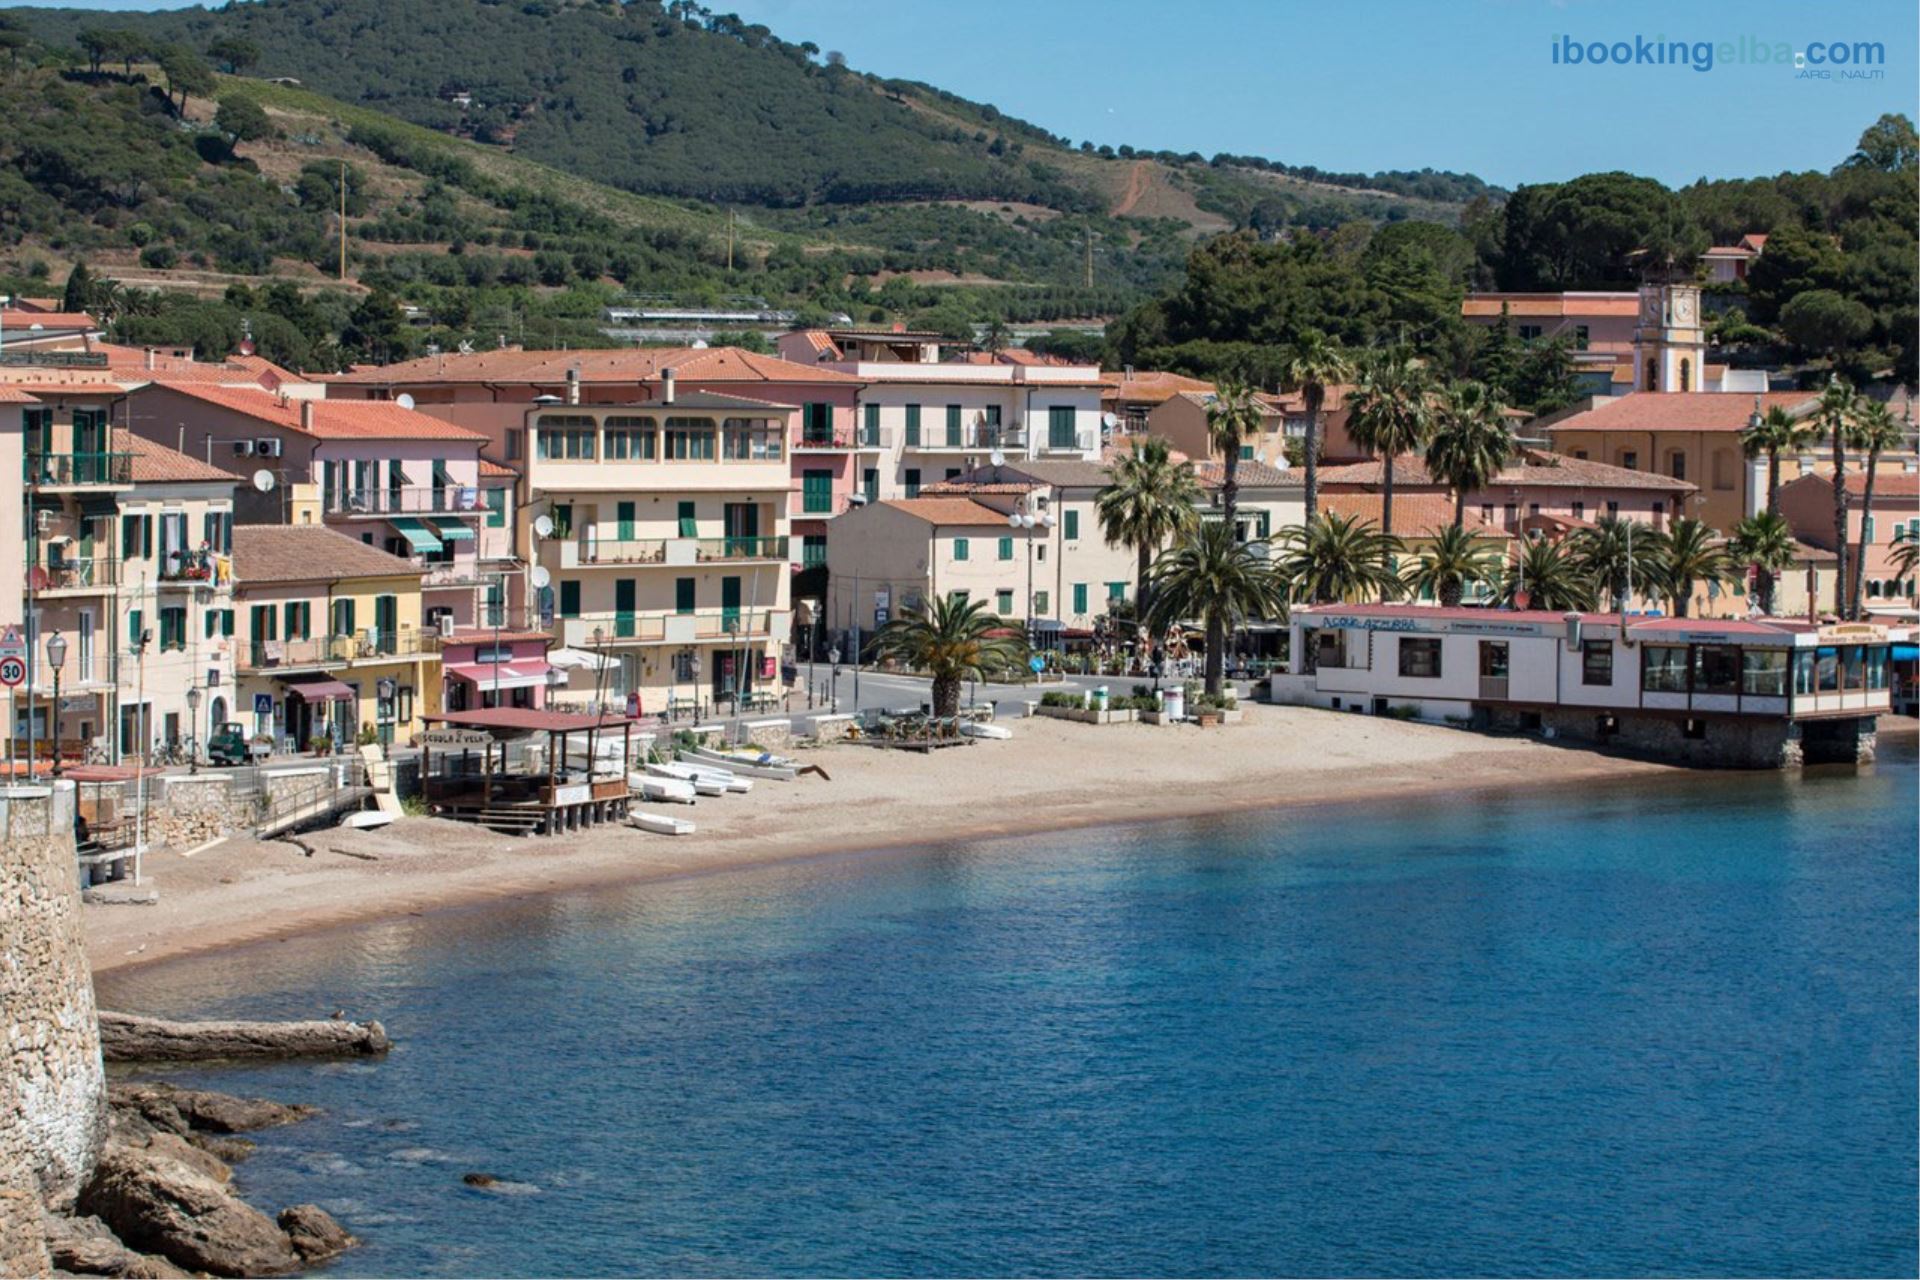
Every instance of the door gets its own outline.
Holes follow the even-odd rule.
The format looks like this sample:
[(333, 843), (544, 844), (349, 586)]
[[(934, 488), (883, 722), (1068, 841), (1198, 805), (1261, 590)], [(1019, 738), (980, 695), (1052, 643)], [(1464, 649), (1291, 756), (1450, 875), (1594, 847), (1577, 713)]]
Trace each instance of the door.
[(73, 433), (74, 477), (80, 483), (96, 483), (109, 479), (105, 473), (105, 445), (106, 429), (104, 419), (99, 411), (76, 409), (73, 413)]
[(729, 557), (753, 555), (757, 549), (759, 530), (758, 505), (753, 503), (726, 503), (724, 509), (724, 528), (727, 539), (726, 553)]
[(729, 634), (736, 634), (740, 628), (740, 612), (742, 579), (738, 576), (727, 576), (722, 578), (722, 615), (723, 629)]
[(617, 540), (622, 543), (632, 542), (635, 536), (636, 504), (631, 501), (622, 501), (617, 503)]
[(397, 595), (382, 595), (375, 598), (375, 624), (378, 634), (377, 643), (378, 653), (391, 654), (398, 652)]
[(1480, 641), (1479, 649), (1480, 698), (1485, 699), (1505, 700), (1509, 695), (1509, 644), (1505, 641)]
[(250, 666), (259, 667), (267, 665), (267, 651), (269, 643), (276, 639), (275, 630), (277, 623), (276, 609), (271, 605), (254, 605), (251, 609), (250, 634)]
[(621, 638), (632, 638), (636, 633), (636, 579), (618, 579), (615, 583), (615, 636)]

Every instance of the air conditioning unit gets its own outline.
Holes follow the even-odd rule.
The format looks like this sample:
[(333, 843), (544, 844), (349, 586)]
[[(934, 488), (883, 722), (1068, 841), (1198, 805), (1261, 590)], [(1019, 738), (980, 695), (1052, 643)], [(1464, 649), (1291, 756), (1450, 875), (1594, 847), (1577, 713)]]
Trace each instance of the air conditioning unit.
[(283, 442), (277, 438), (262, 438), (256, 442), (256, 451), (260, 456), (280, 458), (283, 453)]
[(439, 637), (444, 640), (452, 640), (455, 635), (455, 621), (453, 613), (440, 613), (437, 620)]
[(236, 456), (253, 456), (256, 451), (256, 442), (252, 440), (236, 440), (232, 442), (233, 451)]

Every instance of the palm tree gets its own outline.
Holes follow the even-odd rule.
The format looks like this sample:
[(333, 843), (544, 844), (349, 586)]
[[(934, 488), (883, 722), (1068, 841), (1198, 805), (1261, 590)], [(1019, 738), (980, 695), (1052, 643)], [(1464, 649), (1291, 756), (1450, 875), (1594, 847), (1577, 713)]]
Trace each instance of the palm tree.
[(1395, 351), (1381, 354), (1360, 372), (1355, 390), (1349, 396), (1348, 432), (1356, 444), (1380, 456), (1383, 463), (1382, 532), (1391, 533), (1395, 462), (1399, 454), (1421, 449), (1431, 433), (1433, 418), (1424, 371), (1406, 353)]
[(1914, 594), (1911, 581), (1920, 558), (1920, 540), (1903, 535), (1897, 535), (1887, 563), (1898, 581), (1907, 583), (1907, 594)]
[(1317, 331), (1310, 331), (1284, 351), (1279, 371), (1280, 384), (1284, 389), (1300, 391), (1303, 399), (1307, 422), (1304, 440), (1305, 492), (1305, 519), (1310, 523), (1317, 515), (1318, 480), (1317, 467), (1323, 437), (1320, 416), (1329, 387), (1350, 381), (1353, 375), (1352, 362), (1340, 346)]
[(1662, 583), (1668, 593), (1676, 617), (1687, 617), (1696, 582), (1727, 584), (1736, 576), (1734, 563), (1717, 538), (1717, 531), (1691, 517), (1681, 516), (1676, 519), (1664, 540)]
[(1806, 430), (1785, 408), (1775, 405), (1763, 415), (1757, 413), (1740, 435), (1745, 455), (1750, 459), (1765, 456), (1768, 462), (1767, 510), (1777, 512), (1781, 454), (1796, 448), (1805, 442)]
[(1251, 544), (1241, 542), (1229, 522), (1206, 520), (1155, 561), (1151, 571), (1152, 595), (1150, 626), (1154, 634), (1163, 634), (1167, 627), (1190, 620), (1201, 620), (1206, 632), (1205, 689), (1210, 696), (1222, 693), (1225, 649), (1230, 630), (1247, 620), (1282, 620), (1287, 613), (1284, 585), (1268, 557), (1259, 554)]
[(1147, 436), (1123, 453), (1111, 468), (1109, 483), (1096, 495), (1096, 513), (1108, 545), (1130, 545), (1137, 554), (1136, 601), (1144, 605), (1152, 559), (1164, 547), (1195, 524), (1201, 491), (1190, 462), (1174, 462), (1170, 445), (1163, 437)]
[(1849, 597), (1847, 589), (1848, 507), (1845, 483), (1847, 450), (1853, 439), (1858, 397), (1852, 386), (1845, 379), (1835, 376), (1829, 382), (1814, 413), (1821, 430), (1829, 437), (1833, 467), (1831, 479), (1834, 512), (1835, 546), (1840, 556), (1836, 574), (1833, 607), (1836, 616), (1845, 617)]
[(1455, 501), (1454, 528), (1463, 528), (1466, 494), (1490, 485), (1515, 450), (1512, 431), (1503, 414), (1504, 407), (1482, 382), (1468, 382), (1448, 387), (1435, 414), (1435, 428), (1425, 452), (1428, 471), (1454, 489)]
[(1222, 381), (1206, 413), (1212, 445), (1221, 451), (1223, 462), (1221, 501), (1226, 525), (1231, 530), (1236, 527), (1238, 486), (1237, 473), (1241, 441), (1259, 432), (1264, 415), (1264, 407), (1250, 387), (1240, 381)]
[(1590, 610), (1596, 607), (1598, 593), (1595, 583), (1564, 544), (1540, 539), (1528, 539), (1523, 542), (1512, 571), (1504, 579), (1501, 590), (1501, 603), (1513, 607), (1521, 607), (1520, 592), (1526, 592), (1526, 608), (1561, 612)]
[(1402, 585), (1394, 567), (1394, 559), (1405, 550), (1399, 539), (1379, 531), (1372, 523), (1327, 512), (1310, 522), (1283, 530), (1274, 540), (1280, 553), (1279, 573), (1291, 586), (1292, 599), (1311, 603), (1358, 602), (1397, 596)]
[(986, 324), (979, 341), (979, 348), (997, 357), (998, 353), (1011, 344), (1011, 332), (1001, 318), (995, 317)]
[(1867, 454), (1862, 501), (1861, 534), (1855, 541), (1852, 564), (1849, 618), (1857, 620), (1861, 616), (1864, 597), (1866, 551), (1871, 534), (1872, 515), (1878, 466), (1882, 452), (1889, 450), (1898, 451), (1905, 445), (1906, 433), (1902, 422), (1896, 418), (1885, 403), (1877, 400), (1864, 399), (1856, 415), (1852, 443), (1856, 449), (1865, 449)]
[(1658, 587), (1663, 578), (1665, 538), (1650, 526), (1610, 515), (1601, 517), (1593, 527), (1577, 531), (1568, 541), (1568, 550), (1584, 575), (1610, 595), (1615, 611), (1623, 613), (1629, 608), (1636, 581), (1644, 591)]
[(1455, 524), (1433, 531), (1428, 546), (1419, 552), (1419, 557), (1406, 577), (1407, 589), (1413, 594), (1430, 593), (1445, 607), (1459, 607), (1467, 584), (1497, 585), (1501, 577), (1501, 560), (1491, 549), (1491, 542), (1465, 531), (1462, 525)]
[(1028, 646), (1023, 634), (986, 610), (985, 602), (973, 602), (953, 593), (923, 606), (909, 606), (879, 629), (875, 636), (876, 651), (912, 669), (927, 671), (932, 677), (932, 703), (935, 716), (951, 716), (957, 713), (962, 684), (969, 679), (984, 678), (1025, 661)]
[(1773, 614), (1777, 579), (1781, 573), (1792, 566), (1800, 552), (1799, 545), (1786, 518), (1774, 511), (1765, 511), (1743, 520), (1734, 530), (1727, 549), (1737, 564), (1752, 565), (1755, 572), (1754, 591), (1763, 613)]

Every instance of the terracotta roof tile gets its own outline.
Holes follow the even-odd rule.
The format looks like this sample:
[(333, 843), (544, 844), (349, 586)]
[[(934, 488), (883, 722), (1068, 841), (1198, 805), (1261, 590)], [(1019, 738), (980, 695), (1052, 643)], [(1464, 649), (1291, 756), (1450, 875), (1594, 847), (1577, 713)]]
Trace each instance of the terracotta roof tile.
[[(439, 439), (481, 441), (487, 437), (424, 413), (384, 401), (282, 398), (263, 389), (178, 383), (164, 389), (236, 411), (272, 425), (324, 439)], [(303, 407), (311, 403), (313, 410), (312, 428), (303, 427)]]
[[(1691, 492), (1698, 488), (1687, 481), (1537, 449), (1523, 449), (1498, 474), (1491, 486), (1617, 488)], [(1375, 487), (1384, 483), (1384, 465), (1377, 460), (1323, 469), (1318, 473), (1321, 484)], [(1395, 461), (1396, 494), (1401, 487), (1447, 487), (1430, 474), (1422, 457), (1406, 454)]]
[(0, 404), (10, 404), (25, 405), (39, 403), (34, 397), (24, 391), (10, 385), (0, 384)]
[[(1454, 501), (1444, 493), (1395, 493), (1393, 507), (1394, 533), (1403, 538), (1420, 538), (1452, 523), (1454, 516)], [(1319, 507), (1322, 512), (1370, 522), (1377, 526), (1382, 523), (1383, 494), (1372, 492), (1323, 493), (1319, 497)], [(1483, 523), (1473, 512), (1467, 511), (1464, 526), (1474, 534), (1488, 538), (1510, 540), (1512, 535), (1501, 528)]]
[(234, 573), (241, 584), (417, 575), (419, 571), (412, 563), (323, 525), (243, 525), (233, 528)]
[[(1590, 407), (1547, 425), (1548, 431), (1686, 431), (1737, 432), (1744, 429), (1755, 408), (1755, 395), (1744, 393), (1678, 392), (1640, 392), (1600, 399)], [(1817, 393), (1802, 391), (1767, 392), (1758, 397), (1761, 412), (1777, 406), (1792, 411), (1808, 409), (1819, 401)]]
[(1637, 317), (1639, 301), (1637, 292), (1614, 292), (1524, 293), (1470, 293), (1462, 303), (1462, 316), (1469, 318), (1498, 318), (1504, 309), (1511, 317)]
[[(1236, 482), (1241, 489), (1258, 488), (1283, 488), (1304, 489), (1305, 481), (1303, 470), (1295, 468), (1279, 469), (1258, 461), (1240, 460), (1236, 469)], [(1195, 464), (1196, 477), (1204, 488), (1211, 489), (1219, 488), (1224, 482), (1225, 464), (1215, 461), (1208, 461)]]
[(920, 498), (885, 500), (876, 506), (897, 510), (933, 525), (992, 526), (1007, 527), (1007, 515), (967, 498), (961, 497), (924, 497)]
[(215, 481), (233, 485), (238, 483), (236, 475), (154, 441), (122, 431), (117, 438), (119, 445), (132, 455), (130, 464), (132, 481), (136, 483)]
[(669, 367), (681, 381), (782, 383), (789, 382), (859, 385), (860, 380), (838, 371), (727, 347), (713, 348), (628, 348), (570, 351), (530, 351), (513, 348), (483, 352), (432, 355), (386, 366), (359, 368), (325, 381), (377, 387), (487, 382), (563, 387), (570, 369), (578, 369), (582, 384), (656, 382)]
[(36, 325), (45, 330), (93, 331), (101, 327), (96, 319), (84, 313), (46, 312), (20, 310), (10, 308), (0, 311), (0, 329), (15, 333), (27, 331)]
[(1109, 388), (1108, 397), (1116, 400), (1143, 403), (1159, 403), (1184, 390), (1206, 394), (1214, 390), (1213, 384), (1201, 379), (1164, 371), (1137, 371), (1130, 375), (1123, 372), (1103, 374), (1103, 381)]
[(483, 478), (511, 478), (517, 476), (516, 469), (482, 455), (479, 459), (478, 475)]

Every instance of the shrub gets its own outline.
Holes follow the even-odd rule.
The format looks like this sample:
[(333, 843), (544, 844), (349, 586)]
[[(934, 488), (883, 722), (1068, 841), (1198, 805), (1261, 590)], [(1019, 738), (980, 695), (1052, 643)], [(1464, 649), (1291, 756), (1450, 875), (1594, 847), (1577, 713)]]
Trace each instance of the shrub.
[(1083, 709), (1085, 705), (1084, 697), (1077, 692), (1063, 691), (1050, 691), (1042, 694), (1040, 706)]
[(1418, 717), (1419, 711), (1417, 707), (1407, 704), (1401, 704), (1388, 707), (1384, 714), (1389, 717), (1397, 720), (1406, 721), (1414, 720)]
[(1190, 693), (1188, 700), (1189, 711), (1210, 710), (1233, 710), (1237, 708), (1237, 699), (1231, 694), (1210, 695), (1203, 691)]

